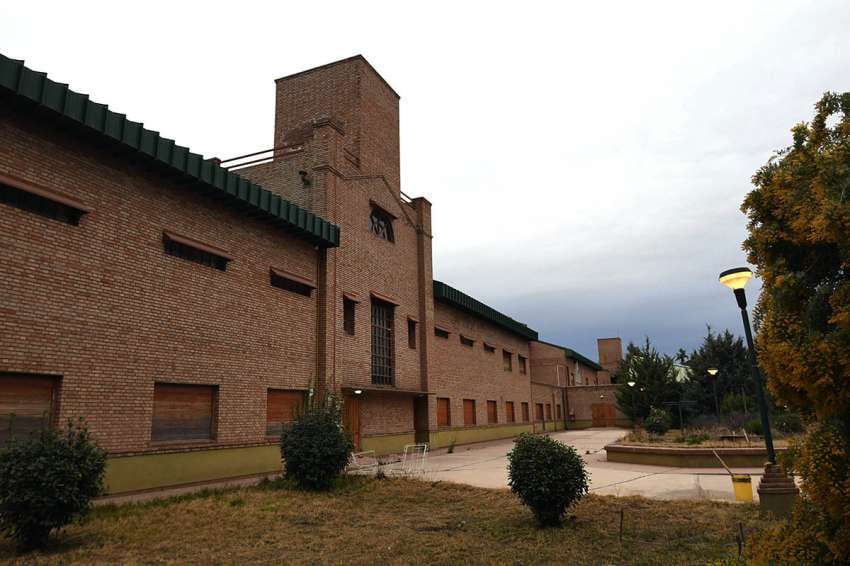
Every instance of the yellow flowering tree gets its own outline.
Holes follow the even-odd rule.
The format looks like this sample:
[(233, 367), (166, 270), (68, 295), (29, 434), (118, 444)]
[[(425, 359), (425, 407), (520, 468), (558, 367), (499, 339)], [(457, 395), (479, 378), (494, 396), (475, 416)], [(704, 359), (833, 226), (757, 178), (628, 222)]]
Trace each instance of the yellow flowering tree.
[(749, 219), (749, 236), (743, 245), (764, 286), (756, 308), (758, 360), (768, 379), (768, 386), (778, 401), (808, 415), (814, 420), (805, 439), (798, 445), (793, 465), (803, 478), (803, 499), (791, 519), (764, 539), (756, 548), (755, 559), (765, 562), (850, 563), (850, 93), (826, 93), (816, 105), (813, 122), (797, 124), (793, 129), (793, 145), (779, 152), (753, 176), (754, 190), (747, 196), (742, 207)]

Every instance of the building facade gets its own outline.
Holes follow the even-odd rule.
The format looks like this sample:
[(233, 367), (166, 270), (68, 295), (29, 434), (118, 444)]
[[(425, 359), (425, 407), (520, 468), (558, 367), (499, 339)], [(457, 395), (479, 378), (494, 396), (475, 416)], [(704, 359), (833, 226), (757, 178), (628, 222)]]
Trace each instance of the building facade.
[(276, 436), (299, 404), (318, 390), (335, 392), (345, 400), (345, 423), (359, 449), (389, 454), (415, 442), (429, 442), (433, 448), (565, 427), (620, 424), (609, 376), (618, 360), (612, 340), (600, 341), (600, 365), (567, 348), (540, 342), (534, 330), (432, 277), (431, 203), (405, 195), (400, 188), (398, 95), (360, 55), (277, 80), (274, 148), (233, 160), (206, 159), (16, 61), (0, 56), (0, 330), (0, 440), (44, 425), (82, 418), (109, 455), (107, 483), (112, 494), (270, 473), (281, 468)]

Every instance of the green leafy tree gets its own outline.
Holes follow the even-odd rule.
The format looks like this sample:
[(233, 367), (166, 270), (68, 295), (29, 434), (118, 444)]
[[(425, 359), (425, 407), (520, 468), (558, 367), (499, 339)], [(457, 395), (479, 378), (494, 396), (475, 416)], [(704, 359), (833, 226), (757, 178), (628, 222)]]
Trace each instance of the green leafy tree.
[[(642, 347), (630, 342), (626, 349), (626, 354), (614, 375), (614, 380), (618, 385), (616, 396), (619, 409), (633, 421), (643, 421), (649, 414), (652, 407), (665, 409), (664, 402), (679, 400), (681, 387), (675, 378), (672, 358), (657, 351), (647, 337)], [(635, 386), (629, 386), (628, 382), (634, 382)]]
[[(778, 530), (762, 549), (762, 556), (778, 561), (795, 556), (817, 556), (816, 563), (850, 563), (850, 405), (850, 221), (850, 93), (826, 93), (815, 106), (816, 113), (811, 123), (800, 123), (792, 129), (794, 143), (771, 158), (753, 177), (754, 190), (747, 196), (741, 208), (749, 218), (749, 236), (743, 244), (764, 285), (756, 310), (759, 362), (768, 379), (770, 390), (780, 402), (817, 419), (800, 447), (797, 468), (803, 479), (802, 488), (810, 514), (795, 513), (789, 528)], [(794, 536), (795, 532), (807, 532), (810, 536)]]
[[(688, 383), (684, 385), (683, 399), (693, 402), (687, 409), (690, 414), (714, 415), (727, 395), (754, 395), (748, 359), (748, 352), (742, 338), (734, 335), (728, 330), (718, 334), (709, 327), (700, 347), (692, 352), (686, 362), (691, 371), (691, 377)], [(712, 377), (707, 371), (713, 367), (719, 371)], [(717, 395), (717, 406), (715, 406), (715, 386)]]

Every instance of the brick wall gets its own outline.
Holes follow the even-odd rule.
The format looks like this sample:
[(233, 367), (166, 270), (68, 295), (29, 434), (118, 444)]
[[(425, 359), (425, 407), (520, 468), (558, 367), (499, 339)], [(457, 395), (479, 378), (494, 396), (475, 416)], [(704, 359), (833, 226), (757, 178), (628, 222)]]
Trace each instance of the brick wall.
[[(498, 414), (498, 424), (505, 424), (505, 401), (513, 401), (516, 422), (521, 422), (521, 402), (530, 402), (530, 365), (524, 375), (520, 373), (517, 355), (529, 358), (528, 341), (499, 327), (450, 306), (438, 302), (435, 306), (435, 324), (451, 331), (448, 338), (433, 337), (432, 368), (430, 378), (431, 391), (438, 397), (448, 397), (451, 401), (452, 427), (463, 427), (463, 399), (475, 399), (478, 426), (487, 425), (487, 400), (497, 400)], [(512, 371), (505, 371), (503, 367), (503, 349), (512, 352)], [(475, 341), (472, 347), (463, 345), (460, 341), (460, 334)], [(484, 343), (495, 346), (495, 353), (489, 353), (484, 350)], [(432, 424), (436, 429), (436, 420)]]
[[(0, 371), (44, 373), (62, 375), (60, 420), (84, 416), (97, 439), (112, 453), (159, 450), (149, 442), (154, 381), (208, 384), (219, 386), (216, 447), (264, 442), (266, 388), (306, 388), (316, 374), (317, 294), (309, 298), (269, 286), (269, 266), (277, 266), (316, 281), (317, 253), (313, 246), (200, 194), (141, 162), (133, 163), (123, 156), (113, 156), (84, 136), (54, 129), (23, 115), (0, 117), (0, 172), (57, 190), (79, 199), (93, 209), (76, 227), (0, 204), (0, 248), (2, 255), (0, 310)], [(162, 230), (166, 228), (227, 250), (234, 258), (224, 272), (163, 254)]]

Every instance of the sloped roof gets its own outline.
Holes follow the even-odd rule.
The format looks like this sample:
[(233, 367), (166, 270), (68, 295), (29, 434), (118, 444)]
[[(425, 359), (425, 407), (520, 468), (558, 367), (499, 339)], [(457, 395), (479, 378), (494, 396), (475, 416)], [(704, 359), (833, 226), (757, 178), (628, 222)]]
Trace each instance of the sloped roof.
[(537, 341), (563, 350), (566, 358), (574, 359), (596, 370), (603, 370), (602, 366), (596, 362), (586, 357), (574, 350), (570, 348), (556, 344), (539, 340)]
[(125, 115), (114, 112), (106, 105), (90, 100), (88, 95), (74, 92), (67, 85), (48, 79), (46, 73), (34, 71), (25, 66), (23, 61), (11, 59), (0, 54), (0, 95), (10, 95), (27, 102), (60, 120), (79, 127), (127, 149), (137, 155), (143, 156), (195, 181), (211, 197), (218, 198), (251, 216), (263, 217), (286, 230), (319, 246), (334, 247), (339, 245), (340, 231), (339, 227), (242, 177), (197, 154), (152, 130), (146, 129), (142, 123), (129, 120)]
[(529, 340), (537, 340), (538, 333), (524, 324), (498, 311), (462, 292), (442, 282), (434, 280), (433, 285), (434, 299), (464, 311), (492, 323)]

